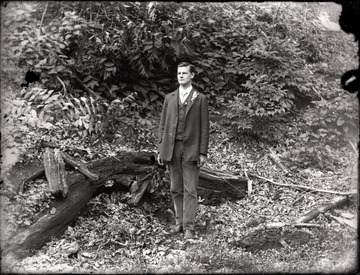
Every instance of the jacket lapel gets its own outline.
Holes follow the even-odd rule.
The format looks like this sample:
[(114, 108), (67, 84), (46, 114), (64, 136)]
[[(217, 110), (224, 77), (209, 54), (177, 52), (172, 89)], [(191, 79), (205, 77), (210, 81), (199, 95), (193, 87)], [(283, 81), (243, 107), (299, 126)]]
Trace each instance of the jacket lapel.
[(189, 95), (186, 100), (188, 104), (187, 105), (185, 116), (185, 118), (188, 113), (190, 109), (194, 103), (196, 99), (196, 98), (193, 100), (191, 100), (193, 96), (193, 95), (196, 91), (193, 89), (192, 89)]
[(179, 97), (179, 93), (178, 88), (177, 90), (173, 92), (170, 99), (168, 108), (171, 110), (173, 110), (173, 112), (177, 114), (178, 112)]

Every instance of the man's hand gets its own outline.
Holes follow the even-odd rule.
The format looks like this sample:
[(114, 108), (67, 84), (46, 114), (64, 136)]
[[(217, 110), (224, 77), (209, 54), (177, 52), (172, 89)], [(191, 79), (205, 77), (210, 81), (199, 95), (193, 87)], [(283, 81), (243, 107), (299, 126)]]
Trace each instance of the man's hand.
[(207, 156), (205, 155), (200, 154), (200, 157), (197, 165), (199, 166), (197, 167), (202, 167), (205, 163), (207, 159)]
[(159, 164), (159, 165), (163, 166), (164, 164), (163, 159), (160, 158), (160, 154), (158, 152), (157, 156), (157, 160)]

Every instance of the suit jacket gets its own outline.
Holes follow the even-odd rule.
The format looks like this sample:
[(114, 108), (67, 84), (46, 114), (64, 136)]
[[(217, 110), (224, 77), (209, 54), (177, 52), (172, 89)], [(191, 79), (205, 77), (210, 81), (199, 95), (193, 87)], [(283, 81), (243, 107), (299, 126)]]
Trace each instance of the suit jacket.
[[(185, 117), (185, 125), (183, 138), (184, 152), (184, 161), (198, 161), (200, 154), (207, 155), (209, 139), (209, 123), (208, 104), (206, 96), (204, 94), (200, 93), (193, 88), (189, 95), (190, 99), (190, 103), (187, 106)], [(158, 138), (159, 145), (158, 146), (158, 153), (160, 154), (160, 158), (166, 161), (171, 161), (173, 153), (176, 133), (178, 122), (179, 90), (178, 89), (173, 92), (165, 96), (160, 122)]]

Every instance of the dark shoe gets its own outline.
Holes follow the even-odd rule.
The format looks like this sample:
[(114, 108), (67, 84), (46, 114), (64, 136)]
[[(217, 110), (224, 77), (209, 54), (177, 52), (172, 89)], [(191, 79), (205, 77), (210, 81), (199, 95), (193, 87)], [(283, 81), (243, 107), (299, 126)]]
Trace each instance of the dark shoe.
[(183, 229), (182, 225), (175, 225), (170, 229), (170, 233), (174, 234), (179, 233), (183, 231)]
[(195, 236), (193, 231), (191, 230), (185, 230), (184, 238), (187, 239), (194, 239)]

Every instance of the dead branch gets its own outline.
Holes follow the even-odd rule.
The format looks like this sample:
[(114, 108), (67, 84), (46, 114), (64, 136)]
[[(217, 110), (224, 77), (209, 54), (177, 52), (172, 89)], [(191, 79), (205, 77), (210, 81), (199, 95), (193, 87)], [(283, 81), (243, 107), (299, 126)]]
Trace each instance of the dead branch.
[(27, 183), (36, 179), (44, 175), (45, 174), (45, 170), (43, 169), (38, 171), (37, 171), (32, 175), (21, 182), (18, 186), (16, 190), (17, 195), (18, 194), (23, 192), (25, 184), (27, 184)]
[(351, 146), (355, 153), (356, 155), (358, 153), (356, 147), (355, 146), (351, 141), (350, 139), (349, 142)]
[(59, 76), (56, 76), (56, 77), (63, 87), (64, 91), (64, 95), (66, 96), (67, 95), (67, 91), (66, 86)]
[(45, 15), (48, 7), (48, 2), (46, 2), (46, 5), (43, 13), (41, 19), (39, 29), (40, 36), (42, 32), (41, 29)]
[(319, 224), (301, 223), (286, 223), (280, 222), (278, 223), (272, 223), (266, 224), (265, 228), (279, 228), (287, 226), (300, 227), (304, 227), (308, 228), (312, 227), (316, 227), (318, 228), (323, 226)]
[(340, 196), (333, 199), (333, 200), (328, 203), (322, 205), (308, 212), (299, 218), (297, 219), (295, 223), (306, 223), (311, 220), (315, 218), (319, 215), (342, 204), (347, 201), (348, 201), (349, 197), (350, 196)]
[(287, 174), (291, 172), (282, 164), (282, 163), (280, 159), (274, 151), (268, 146), (267, 147), (270, 152), (270, 154), (268, 154), (269, 157), (276, 166), (277, 166), (283, 171)]
[(356, 191), (348, 192), (341, 192), (329, 190), (313, 188), (311, 187), (300, 185), (296, 185), (279, 183), (267, 178), (257, 175), (258, 174), (249, 173), (249, 175), (257, 178), (262, 179), (266, 181), (275, 185), (286, 187), (294, 188), (296, 189), (300, 189), (308, 191), (317, 192), (327, 193), (344, 196), (348, 196), (353, 195), (358, 193)]
[(95, 181), (96, 180), (97, 180), (99, 176), (97, 174), (91, 173), (87, 167), (82, 163), (74, 160), (67, 154), (63, 152), (60, 152), (61, 156), (66, 163), (72, 166), (77, 170), (82, 173), (82, 174)]
[(349, 226), (354, 229), (357, 229), (357, 224), (344, 219), (342, 219), (340, 218), (327, 213), (326, 212), (325, 216), (330, 218), (334, 220), (340, 224)]
[(248, 182), (248, 187), (247, 185), (248, 189), (248, 196), (250, 196), (252, 192), (252, 181), (248, 176), (246, 169), (245, 168), (244, 173), (246, 178)]

